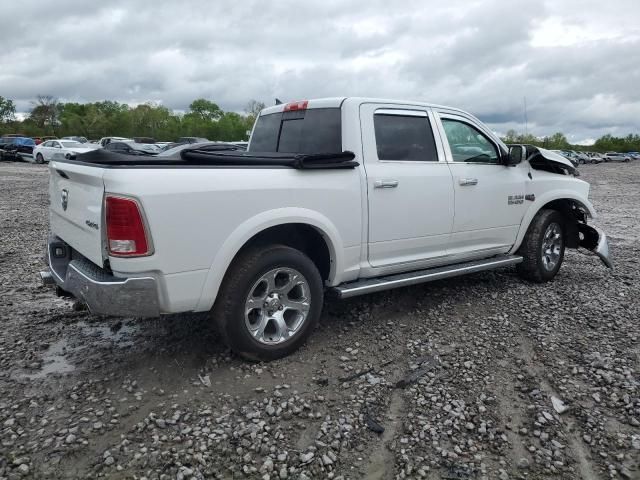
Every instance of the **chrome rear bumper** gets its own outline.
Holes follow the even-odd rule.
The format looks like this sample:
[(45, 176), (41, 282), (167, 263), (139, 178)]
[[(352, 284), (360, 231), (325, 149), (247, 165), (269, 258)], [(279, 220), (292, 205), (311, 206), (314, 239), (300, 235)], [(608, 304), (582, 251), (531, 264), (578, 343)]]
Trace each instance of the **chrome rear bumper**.
[(156, 279), (152, 277), (133, 277), (124, 278), (115, 276), (74, 252), (66, 243), (56, 237), (49, 239), (48, 254), (49, 272), (40, 272), (41, 281), (46, 285), (55, 285), (87, 304), (90, 311), (97, 315), (147, 317), (158, 317), (160, 312), (157, 283)]

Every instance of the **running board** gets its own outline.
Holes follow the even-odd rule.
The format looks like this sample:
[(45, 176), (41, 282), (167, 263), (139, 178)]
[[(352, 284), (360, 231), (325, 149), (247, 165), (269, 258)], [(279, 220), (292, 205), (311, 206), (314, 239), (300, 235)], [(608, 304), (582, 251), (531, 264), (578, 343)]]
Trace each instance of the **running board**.
[(523, 262), (522, 256), (508, 255), (501, 255), (492, 258), (446, 266), (375, 278), (370, 278), (344, 284), (331, 288), (330, 292), (343, 299), (390, 289), (418, 284), (452, 277), (514, 265)]

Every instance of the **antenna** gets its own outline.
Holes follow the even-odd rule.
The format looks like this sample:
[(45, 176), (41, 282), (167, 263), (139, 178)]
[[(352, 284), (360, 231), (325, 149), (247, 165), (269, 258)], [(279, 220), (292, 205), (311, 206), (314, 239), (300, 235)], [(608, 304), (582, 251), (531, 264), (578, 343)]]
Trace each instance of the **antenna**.
[(525, 136), (529, 135), (528, 134), (528, 124), (527, 111), (527, 107), (526, 96), (523, 97), (524, 107), (524, 116), (525, 132)]

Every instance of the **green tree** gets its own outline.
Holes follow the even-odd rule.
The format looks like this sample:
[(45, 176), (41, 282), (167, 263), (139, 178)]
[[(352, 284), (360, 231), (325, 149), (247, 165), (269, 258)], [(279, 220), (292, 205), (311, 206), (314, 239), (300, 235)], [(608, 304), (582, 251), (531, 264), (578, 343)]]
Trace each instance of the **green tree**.
[(62, 110), (61, 105), (57, 98), (50, 95), (38, 95), (37, 99), (32, 104), (34, 105), (29, 118), (45, 133), (54, 133), (59, 124), (59, 116)]
[(15, 116), (16, 108), (13, 100), (5, 98), (2, 96), (0, 96), (0, 123), (6, 123), (14, 120)]
[(570, 149), (571, 146), (568, 141), (565, 135), (561, 132), (557, 132), (547, 138), (547, 148), (554, 149)]
[(201, 98), (195, 100), (191, 103), (189, 107), (191, 114), (198, 116), (201, 120), (206, 121), (212, 121), (221, 118), (224, 112), (222, 110), (218, 105), (206, 99)]

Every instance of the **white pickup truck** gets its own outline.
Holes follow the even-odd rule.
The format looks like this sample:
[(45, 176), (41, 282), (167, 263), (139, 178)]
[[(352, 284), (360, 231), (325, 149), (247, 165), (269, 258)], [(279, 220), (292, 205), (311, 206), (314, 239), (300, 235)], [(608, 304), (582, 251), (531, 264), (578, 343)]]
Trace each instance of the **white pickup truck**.
[(329, 98), (282, 104), (264, 109), (256, 121), (246, 153), (223, 145), (189, 147), (172, 156), (129, 157), (102, 150), (50, 162), (50, 237), (48, 251), (49, 270), (40, 274), (44, 282), (85, 302), (94, 314), (141, 317), (184, 312), (211, 312), (212, 321), (233, 351), (251, 360), (267, 360), (284, 356), (299, 347), (313, 330), (321, 313), (325, 291), (343, 298), (469, 273), (515, 265), (520, 276), (532, 282), (547, 282), (559, 272), (565, 249), (581, 247), (593, 251), (611, 268), (606, 235), (586, 222), (596, 214), (588, 199), (589, 185), (578, 179), (574, 166), (562, 156), (531, 146), (507, 146), (474, 116), (457, 109), (416, 102), (359, 98)]

